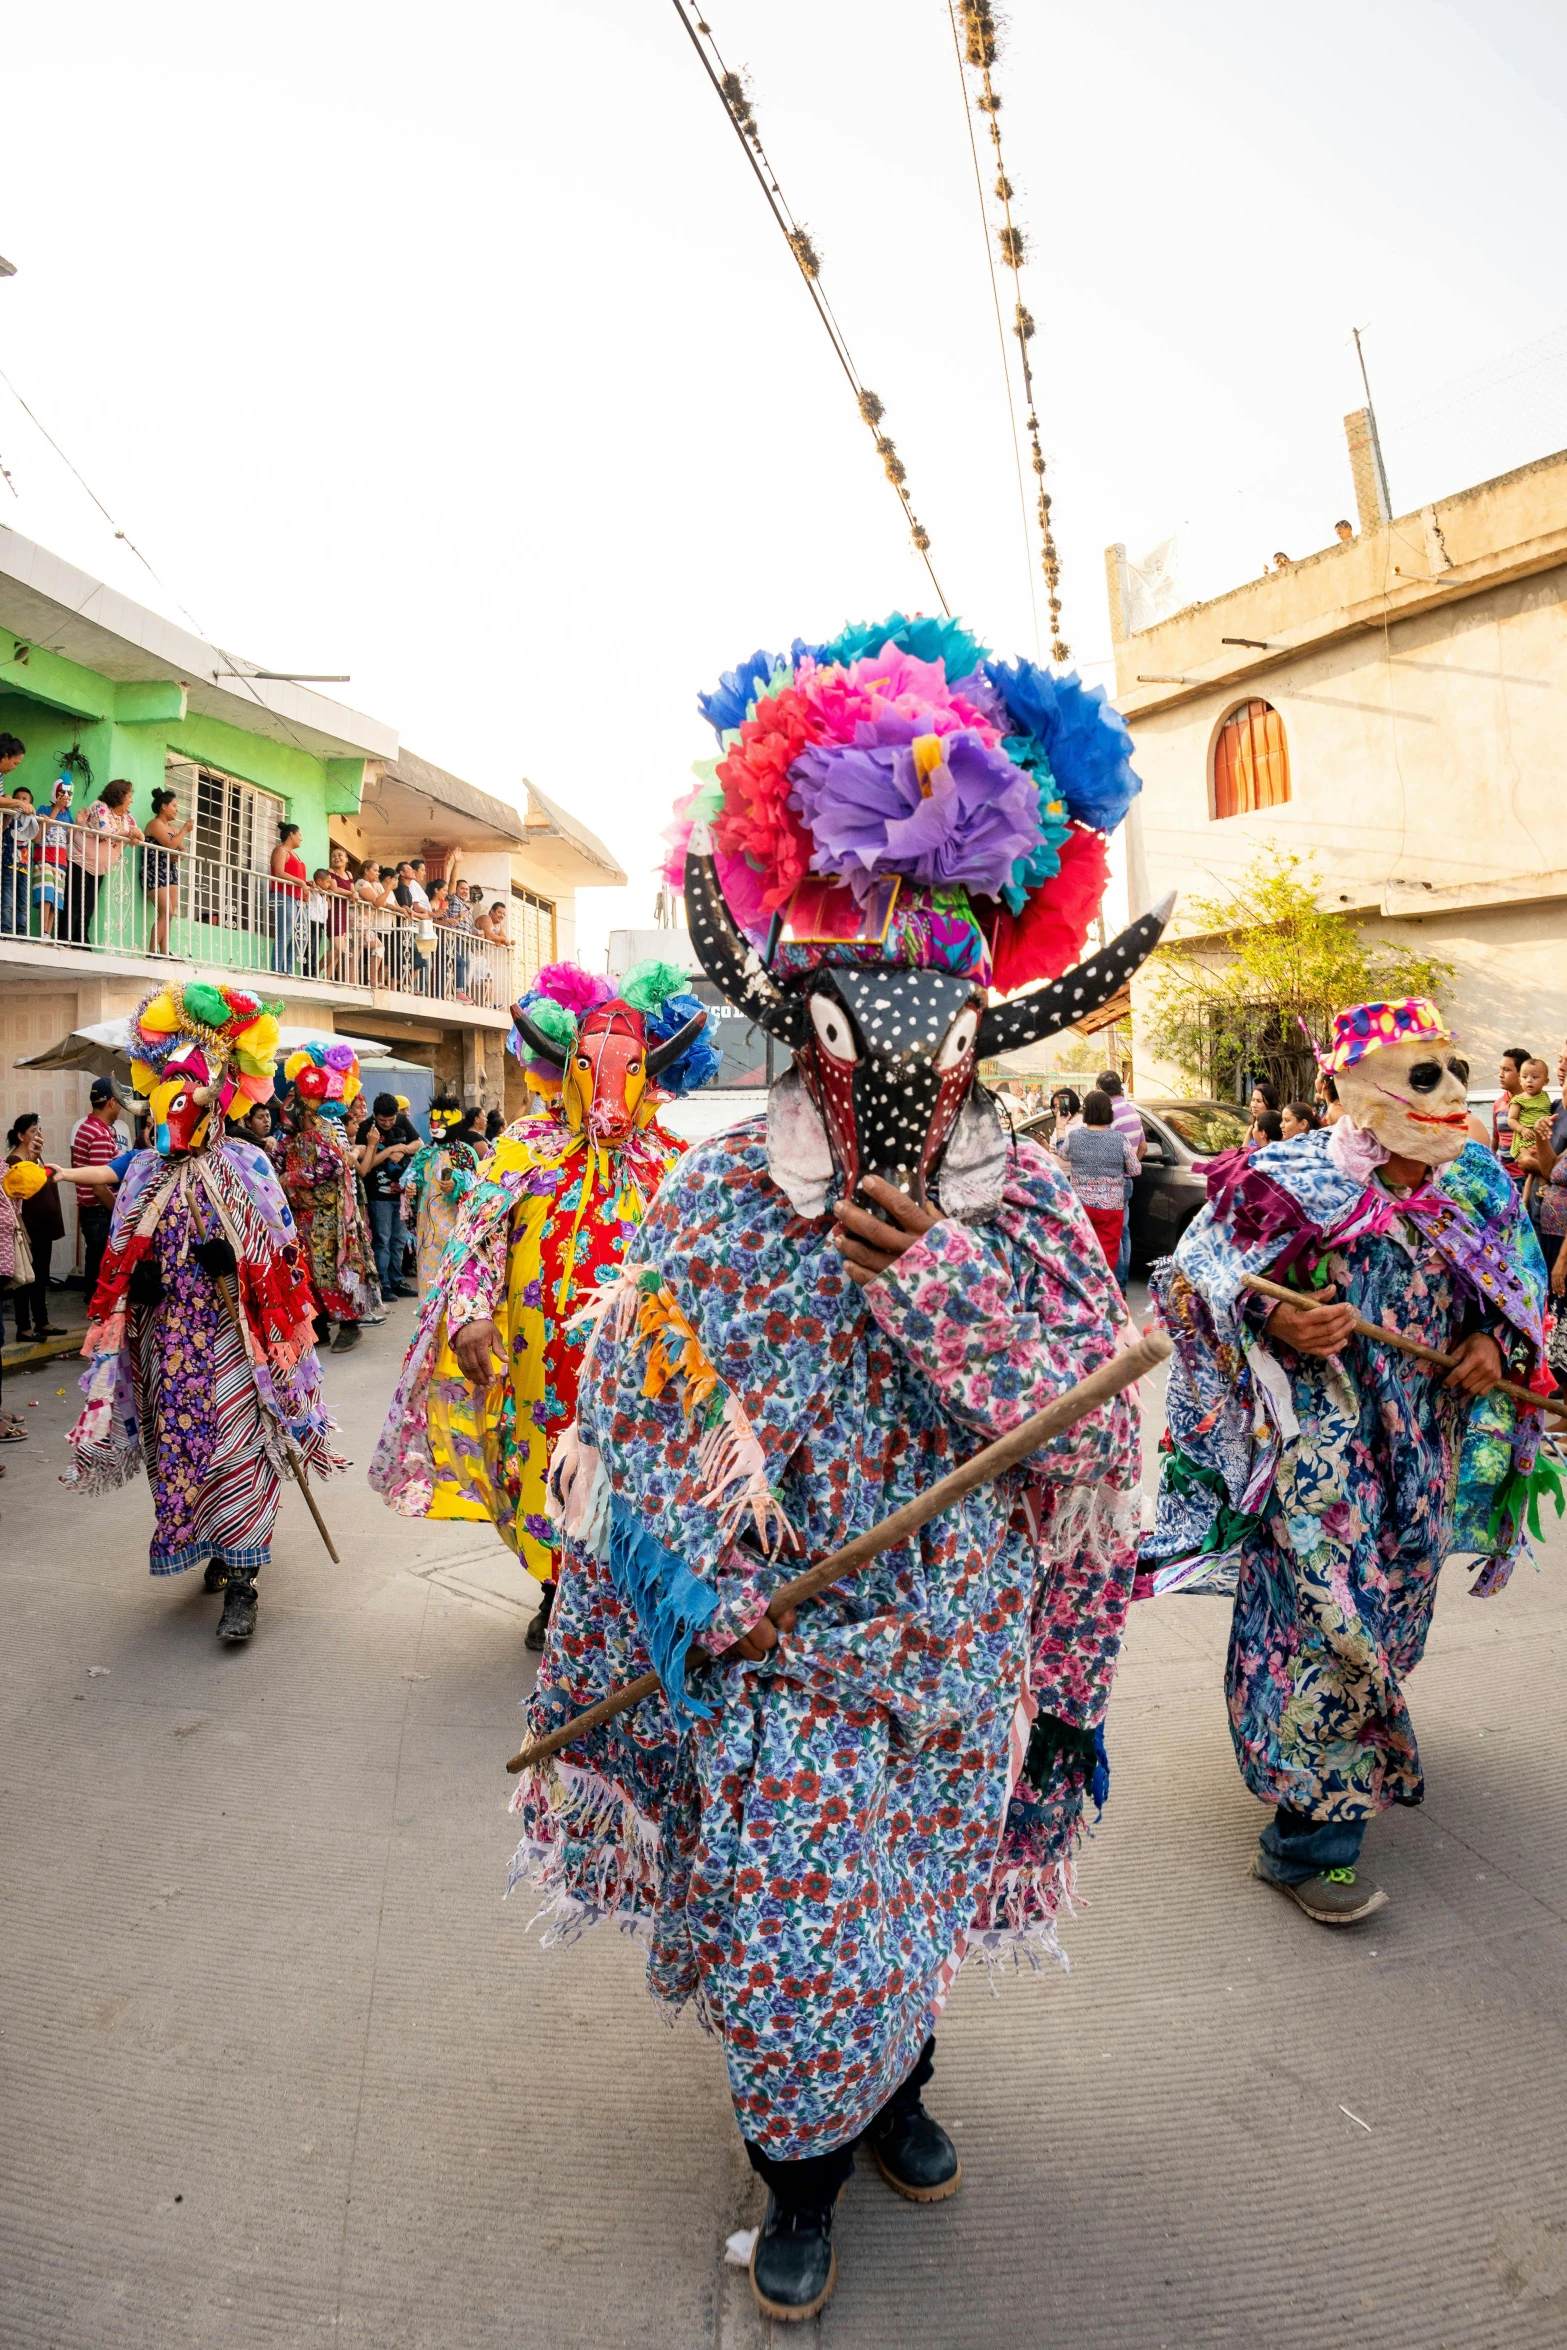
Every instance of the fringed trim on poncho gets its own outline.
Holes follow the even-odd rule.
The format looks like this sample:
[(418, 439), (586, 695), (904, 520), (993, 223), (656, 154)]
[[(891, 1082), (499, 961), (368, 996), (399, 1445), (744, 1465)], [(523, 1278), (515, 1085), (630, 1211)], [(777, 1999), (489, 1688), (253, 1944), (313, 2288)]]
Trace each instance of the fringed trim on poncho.
[(607, 1338), (612, 1344), (648, 1347), (647, 1365), (641, 1393), (652, 1402), (678, 1382), (684, 1418), (698, 1432), (697, 1469), (706, 1482), (698, 1500), (717, 1511), (720, 1536), (730, 1542), (748, 1511), (766, 1555), (775, 1558), (786, 1545), (798, 1551), (799, 1539), (768, 1479), (765, 1453), (740, 1402), (709, 1359), (694, 1328), (655, 1268), (627, 1265), (618, 1280), (578, 1315), (571, 1326), (594, 1325), (594, 1342)]
[(524, 1825), (509, 1871), (506, 1893), (523, 1884), (550, 1896), (530, 1923), (547, 1920), (543, 1947), (572, 1942), (593, 1925), (610, 1919), (628, 1931), (651, 1932), (660, 1888), (659, 1826), (639, 1813), (628, 1797), (595, 1771), (551, 1758), (522, 1774), (509, 1806)]

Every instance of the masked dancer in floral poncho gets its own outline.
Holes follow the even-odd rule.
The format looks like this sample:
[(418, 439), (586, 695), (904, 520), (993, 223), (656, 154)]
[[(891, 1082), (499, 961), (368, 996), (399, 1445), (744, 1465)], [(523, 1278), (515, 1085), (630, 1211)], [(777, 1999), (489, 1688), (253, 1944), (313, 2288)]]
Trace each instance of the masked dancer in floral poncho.
[(64, 1482), (82, 1493), (114, 1490), (146, 1468), (155, 1508), (150, 1571), (169, 1575), (206, 1562), (205, 1589), (225, 1592), (219, 1637), (239, 1642), (255, 1631), (257, 1573), (268, 1561), (288, 1452), (318, 1474), (342, 1469), (321, 1397), (310, 1291), (289, 1210), (263, 1151), (223, 1127), (236, 1098), (271, 1099), (278, 1039), (275, 1012), (241, 989), (195, 982), (162, 990), (144, 1002), (132, 1022), (133, 1080), (148, 1102), (155, 1147), (136, 1153), (115, 1196), (111, 1233), (89, 1312), (82, 1390), (88, 1400), (69, 1437), (74, 1463)]
[[(770, 2197), (751, 2265), (757, 2302), (773, 2318), (808, 2318), (833, 2289), (833, 2208), (863, 2134), (890, 2186), (918, 2203), (952, 2194), (961, 2179), (953, 2142), (922, 2107), (941, 2007), (964, 1955), (1053, 1950), (1089, 1797), (1108, 1777), (1099, 1734), (1136, 1560), (1138, 1420), (1124, 1394), (774, 1628), (767, 1598), (804, 1566), (870, 1528), (1112, 1357), (1129, 1329), (1114, 1280), (1067, 1178), (1042, 1149), (1011, 1136), (975, 1079), (977, 1060), (1052, 1034), (1109, 1001), (1153, 946), (1161, 918), (1148, 917), (1073, 970), (1105, 883), (1105, 834), (1136, 791), (1124, 725), (1074, 678), (992, 660), (959, 623), (893, 617), (780, 661), (758, 654), (701, 704), (723, 746), (674, 834), (693, 945), (716, 987), (795, 1056), (761, 1116), (690, 1152), (667, 1178), (601, 1323), (551, 1482), (568, 1539), (566, 1568), (528, 1719), (539, 1736), (654, 1665), (666, 1692), (521, 1774), (515, 1879), (543, 1889), (559, 1937), (609, 1916), (650, 1934), (649, 1988), (669, 2012), (690, 2001), (723, 2042), (738, 2127)], [(1052, 985), (992, 1007), (987, 993), (1059, 975)], [(720, 1662), (688, 1690), (692, 1643)]]
[[(1443, 1561), (1464, 1552), (1484, 1561), (1474, 1595), (1500, 1591), (1523, 1547), (1526, 1517), (1538, 1533), (1539, 1485), (1561, 1486), (1537, 1463), (1542, 1416), (1493, 1389), (1501, 1376), (1543, 1393), (1545, 1266), (1514, 1186), (1489, 1150), (1468, 1139), (1464, 1067), (1434, 1003), (1410, 999), (1341, 1011), (1320, 1065), (1332, 1075), (1344, 1113), (1329, 1129), (1209, 1162), (1209, 1201), (1152, 1282), (1157, 1313), (1174, 1340), (1156, 1526), (1144, 1545), (1143, 1589), (1234, 1594), (1226, 1683), (1233, 1742), (1245, 1785), (1273, 1810), (1252, 1869), (1326, 1926), (1354, 1925), (1387, 1900), (1357, 1863), (1366, 1826), (1386, 1806), (1419, 1804), (1425, 1784), (1403, 1684), (1423, 1653)], [(1449, 1375), (1354, 1331), (1354, 1316), (1459, 1359)], [(1275, 1302), (1241, 1286), (1249, 1274), (1301, 1291), (1299, 1304)]]
[(511, 1042), (539, 1106), (501, 1135), (466, 1198), (422, 1312), (370, 1473), (373, 1487), (404, 1515), (490, 1521), (542, 1586), (542, 1603), (526, 1634), (529, 1647), (542, 1648), (555, 1591), (560, 1536), (545, 1511), (549, 1450), (573, 1418), (585, 1331), (577, 1316), (621, 1270), (629, 1241), (681, 1145), (656, 1122), (656, 1104), (708, 1082), (720, 1063), (707, 1035), (708, 1015), (675, 965), (653, 961), (633, 969), (620, 985), (567, 963), (546, 967), (515, 1011)]
[(357, 1057), (348, 1044), (313, 1044), (288, 1054), (282, 1074), (292, 1091), (297, 1124), (284, 1142), (278, 1165), (279, 1178), (294, 1215), (305, 1265), (316, 1295), (317, 1337), (324, 1340), (329, 1321), (338, 1325), (331, 1351), (346, 1351), (360, 1342), (362, 1324), (379, 1297), (372, 1240), (358, 1168), (358, 1155), (348, 1137), (347, 1123), (363, 1093)]
[(432, 1138), (418, 1148), (406, 1162), (400, 1192), (401, 1218), (413, 1234), (417, 1265), (417, 1293), (422, 1299), (433, 1287), (447, 1243), (455, 1227), (463, 1199), (471, 1189), (484, 1154), (483, 1147), (461, 1135), (465, 1115), (456, 1097), (448, 1094), (433, 1098), (428, 1114)]

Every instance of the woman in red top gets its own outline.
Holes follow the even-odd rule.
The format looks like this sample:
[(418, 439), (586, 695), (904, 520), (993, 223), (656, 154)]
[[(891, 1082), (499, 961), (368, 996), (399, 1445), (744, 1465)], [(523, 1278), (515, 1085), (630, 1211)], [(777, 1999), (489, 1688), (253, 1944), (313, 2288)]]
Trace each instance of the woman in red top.
[(298, 852), (301, 835), (299, 824), (283, 819), (278, 826), (278, 843), (271, 854), (269, 892), (271, 937), (272, 943), (271, 970), (279, 974), (293, 974), (299, 959), (299, 933), (304, 917), (306, 868)]

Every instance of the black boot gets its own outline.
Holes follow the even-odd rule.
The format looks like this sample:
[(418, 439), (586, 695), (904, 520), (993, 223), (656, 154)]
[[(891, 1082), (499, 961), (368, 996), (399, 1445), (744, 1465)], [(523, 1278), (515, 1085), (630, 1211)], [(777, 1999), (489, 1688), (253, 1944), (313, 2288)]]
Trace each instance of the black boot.
[(360, 1343), (361, 1335), (359, 1323), (340, 1321), (331, 1350), (335, 1352), (348, 1351)]
[(525, 1646), (531, 1652), (541, 1652), (544, 1647), (557, 1585), (552, 1579), (544, 1582), (541, 1587), (541, 1606), (529, 1623), (525, 1635)]
[(227, 1642), (238, 1643), (251, 1639), (256, 1627), (258, 1608), (254, 1569), (236, 1567), (228, 1571), (223, 1610), (216, 1636)]
[(944, 2129), (916, 2103), (910, 2112), (889, 2111), (878, 2117), (869, 2133), (871, 2148), (883, 2177), (902, 2197), (925, 2204), (943, 2199), (956, 2192), (963, 2179), (956, 2149)]
[(803, 2321), (813, 2317), (829, 2300), (836, 2283), (836, 2257), (830, 2240), (834, 2206), (780, 2206), (775, 2195), (769, 2193), (766, 2217), (755, 2242), (750, 2265), (753, 2292), (760, 2309), (772, 2319), (784, 2322)]
[(224, 1589), (228, 1580), (228, 1570), (225, 1564), (220, 1558), (215, 1557), (209, 1560), (204, 1574), (203, 1587), (208, 1594), (216, 1594)]

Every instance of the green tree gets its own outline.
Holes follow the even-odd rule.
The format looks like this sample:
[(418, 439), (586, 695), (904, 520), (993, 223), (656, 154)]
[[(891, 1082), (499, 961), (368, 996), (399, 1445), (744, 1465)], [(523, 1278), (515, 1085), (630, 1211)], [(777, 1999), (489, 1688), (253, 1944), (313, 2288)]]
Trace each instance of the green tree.
[(1178, 915), (1184, 936), (1164, 944), (1154, 959), (1156, 982), (1148, 1038), (1157, 1056), (1177, 1064), (1192, 1082), (1217, 1099), (1233, 1096), (1238, 1080), (1268, 1077), (1288, 1095), (1309, 1097), (1316, 1068), (1302, 1024), (1319, 1042), (1328, 1034), (1334, 1012), (1356, 1003), (1437, 994), (1453, 973), (1451, 963), (1368, 939), (1353, 919), (1327, 912), (1318, 904), (1316, 863), (1270, 845), (1260, 850), (1244, 873), (1219, 896), (1183, 897)]

